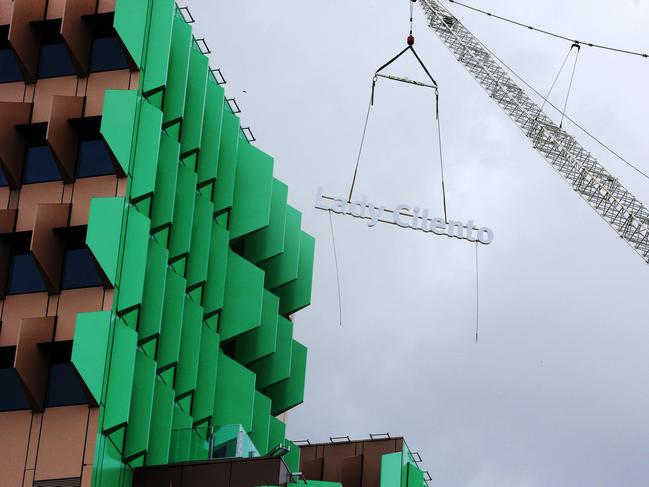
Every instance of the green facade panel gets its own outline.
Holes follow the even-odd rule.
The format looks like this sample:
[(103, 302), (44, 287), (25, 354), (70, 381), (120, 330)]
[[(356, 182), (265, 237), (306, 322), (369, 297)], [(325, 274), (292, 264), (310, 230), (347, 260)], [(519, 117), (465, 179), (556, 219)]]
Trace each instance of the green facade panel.
[(277, 341), (279, 298), (267, 290), (264, 290), (262, 306), (262, 317), (260, 326), (240, 336), (236, 345), (236, 360), (243, 364), (248, 364), (254, 361), (268, 356), (276, 351), (277, 345)]
[(87, 313), (79, 313), (76, 320), (71, 361), (89, 391), (92, 395), (96, 404), (100, 404), (106, 367), (111, 321), (111, 311), (106, 311)]
[(169, 268), (167, 274), (161, 331), (158, 347), (157, 360), (158, 371), (159, 373), (177, 364), (180, 351), (180, 342), (181, 338), (185, 299), (185, 279)]
[(196, 193), (195, 198), (195, 208), (192, 226), (190, 249), (187, 265), (187, 281), (188, 289), (190, 290), (197, 286), (204, 284), (207, 280), (209, 259), (210, 255), (210, 246), (212, 238), (213, 210), (213, 203), (208, 199)]
[(244, 254), (245, 258), (255, 263), (277, 256), (284, 251), (284, 246), (286, 226), (287, 212), (288, 186), (273, 178), (272, 189), (271, 204), (269, 225), (249, 236), (246, 240)]
[(272, 415), (278, 415), (302, 403), (304, 399), (305, 379), (307, 356), (307, 350), (305, 346), (294, 340), (293, 339), (291, 350), (291, 368), (289, 378), (271, 386), (264, 391), (272, 400)]
[(122, 170), (123, 174), (129, 174), (130, 170), (130, 164), (135, 130), (136, 118), (138, 107), (138, 93), (134, 91), (106, 90), (104, 97), (104, 110), (102, 115), (100, 132), (114, 156)]
[(250, 432), (252, 428), (254, 409), (255, 385), (255, 374), (220, 351), (218, 362), (218, 369), (213, 420), (214, 426), (241, 425), (246, 432)]
[(261, 326), (263, 296), (264, 288), (263, 289), (264, 274), (260, 269), (230, 250), (228, 254), (228, 262), (225, 287), (224, 305), (220, 320), (219, 333), (223, 341), (233, 338)]
[(204, 290), (203, 303), (205, 315), (207, 317), (211, 316), (223, 308), (225, 292), (226, 278), (229, 248), (229, 232), (218, 224), (213, 223), (211, 230), (210, 252), (208, 264), (208, 278)]
[(170, 57), (169, 66), (164, 99), (164, 111), (163, 124), (167, 125), (180, 120), (183, 116), (186, 96), (189, 67), (190, 53), (192, 42), (192, 34), (191, 27), (184, 21), (179, 13), (176, 13), (173, 22)]
[(268, 260), (258, 263), (259, 267), (265, 271), (265, 288), (272, 289), (297, 279), (298, 275), (301, 235), (300, 224), (301, 226), (301, 213), (288, 205), (287, 211), (283, 253)]
[(149, 247), (146, 265), (143, 296), (138, 325), (138, 335), (140, 344), (160, 335), (165, 295), (166, 280), (168, 265), (168, 252), (166, 248), (152, 239), (148, 239), (148, 243)]
[(283, 317), (279, 317), (278, 322), (276, 346), (276, 351), (272, 354), (248, 365), (248, 366), (257, 376), (257, 388), (261, 390), (289, 378), (291, 370), (293, 323)]
[(189, 70), (187, 86), (186, 101), (184, 109), (182, 134), (181, 139), (181, 155), (187, 154), (197, 151), (201, 145), (203, 121), (206, 101), (207, 82), (209, 69), (208, 58), (200, 52), (195, 42), (190, 52)]
[(286, 424), (277, 418), (270, 416), (269, 433), (269, 441), (268, 446), (269, 452), (278, 445), (282, 445), (285, 441)]
[(260, 455), (264, 455), (268, 452), (268, 448), (270, 424), (271, 400), (260, 392), (255, 392), (252, 429), (250, 436)]
[(203, 310), (200, 304), (186, 297), (185, 299), (179, 359), (174, 386), (177, 399), (181, 398), (194, 392), (196, 387), (201, 345), (201, 337)]
[(162, 465), (167, 463), (169, 459), (169, 452), (172, 433), (173, 414), (175, 399), (175, 393), (173, 389), (158, 378), (156, 378), (154, 388), (153, 406), (149, 436), (149, 447), (147, 452), (146, 465)]
[[(147, 35), (147, 27), (150, 16), (149, 8), (150, 4), (150, 0), (117, 0), (116, 3), (114, 19), (114, 27), (127, 50), (135, 63), (138, 67), (142, 67), (143, 63), (143, 57)], [(155, 0), (151, 3), (154, 3), (159, 0)]]
[(176, 260), (187, 255), (190, 251), (195, 202), (196, 178), (196, 173), (190, 168), (182, 164), (178, 165), (178, 175), (176, 191), (176, 198), (174, 210), (173, 221), (170, 236), (170, 243), (169, 248), (171, 261)]
[(271, 196), (273, 185), (273, 159), (255, 147), (247, 143), (241, 143), (239, 146), (230, 227), (231, 236), (233, 240), (244, 236), (268, 226), (270, 222), (271, 204)]
[[(223, 113), (222, 131), (217, 172), (217, 176), (214, 194), (215, 213), (232, 208), (236, 175), (237, 160), (237, 156), (241, 139), (240, 134), (240, 119), (230, 111), (225, 109)], [(241, 142), (242, 146), (246, 142)]]
[(117, 279), (117, 269), (120, 256), (120, 239), (125, 202), (124, 198), (92, 198), (90, 205), (89, 219), (86, 237), (86, 242), (109, 282), (115, 286)]
[(153, 407), (156, 372), (156, 362), (139, 349), (136, 354), (130, 409), (123, 456), (128, 463), (132, 462), (137, 458), (143, 457), (148, 449), (152, 411)]
[(176, 190), (178, 175), (178, 168), (180, 148), (179, 142), (163, 132), (161, 135), (159, 157), (156, 172), (156, 188), (154, 193), (151, 213), (152, 229), (156, 231), (171, 224), (173, 220)]
[(313, 264), (315, 252), (315, 238), (301, 231), (298, 276), (296, 280), (278, 288), (274, 289), (274, 293), (280, 297), (280, 314), (287, 316), (296, 312), (310, 304), (313, 274)]
[(150, 220), (137, 211), (134, 207), (127, 207), (128, 216), (125, 241), (123, 251), (123, 261), (119, 285), (118, 303), (117, 312), (121, 313), (129, 311), (141, 304), (143, 296), (146, 271), (150, 225)]
[(158, 160), (160, 147), (162, 116), (162, 112), (149, 103), (142, 101), (140, 103), (139, 125), (136, 146), (130, 197), (131, 201), (136, 202), (144, 198), (151, 196), (155, 190), (155, 186), (157, 167), (153, 162)]
[(220, 342), (218, 334), (210, 328), (203, 326), (201, 330), (200, 353), (198, 367), (197, 384), (193, 404), (193, 411), (194, 421), (198, 423), (202, 422), (212, 417), (214, 409), (215, 392), (218, 369), (219, 346)]
[(114, 335), (111, 360), (103, 422), (103, 431), (108, 433), (122, 427), (128, 422), (131, 400), (131, 394), (134, 378), (137, 343), (137, 335), (135, 331), (120, 322), (116, 322), (114, 326)]
[(206, 104), (202, 131), (203, 131), (200, 150), (197, 167), (198, 185), (200, 186), (204, 184), (215, 180), (217, 176), (218, 165), (221, 140), (221, 128), (223, 120), (223, 113), (225, 100), (224, 89), (218, 85), (211, 75), (208, 79), (206, 95)]
[(150, 20), (149, 40), (146, 53), (146, 68), (143, 78), (142, 90), (144, 94), (148, 94), (164, 88), (168, 75), (168, 71), (172, 36), (173, 22), (176, 7), (174, 0), (154, 0), (152, 3), (152, 14)]

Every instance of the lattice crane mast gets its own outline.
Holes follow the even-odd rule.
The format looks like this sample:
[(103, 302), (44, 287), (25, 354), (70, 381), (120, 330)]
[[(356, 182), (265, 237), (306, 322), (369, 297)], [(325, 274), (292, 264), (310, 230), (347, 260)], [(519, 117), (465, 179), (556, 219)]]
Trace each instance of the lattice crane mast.
[(449, 49), (456, 58), (473, 76), (489, 95), (517, 125), (531, 142), (533, 146), (572, 187), (645, 261), (649, 264), (649, 210), (568, 133), (554, 123), (517, 83), (513, 81), (477, 38), (467, 30), (457, 18), (435, 0), (420, 0), (430, 27)]

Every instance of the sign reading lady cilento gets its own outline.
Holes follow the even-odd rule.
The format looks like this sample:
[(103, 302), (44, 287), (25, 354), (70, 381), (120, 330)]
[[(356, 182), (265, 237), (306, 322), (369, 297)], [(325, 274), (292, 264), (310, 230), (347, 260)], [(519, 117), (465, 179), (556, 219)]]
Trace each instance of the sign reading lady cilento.
[(488, 245), (494, 241), (494, 233), (489, 227), (477, 227), (471, 219), (465, 223), (452, 220), (446, 221), (442, 218), (431, 216), (429, 209), (405, 204), (400, 204), (393, 210), (367, 201), (365, 197), (361, 200), (349, 201), (345, 198), (339, 197), (331, 197), (323, 195), (323, 188), (319, 187), (317, 191), (315, 208), (351, 216), (362, 219), (366, 219), (368, 227), (375, 227), (379, 222), (392, 224), (401, 227), (470, 241)]

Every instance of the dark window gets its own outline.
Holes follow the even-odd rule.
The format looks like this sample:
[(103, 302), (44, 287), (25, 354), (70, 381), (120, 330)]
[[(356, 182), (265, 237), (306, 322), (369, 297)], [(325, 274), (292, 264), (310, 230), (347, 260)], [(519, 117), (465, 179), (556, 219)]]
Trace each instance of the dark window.
[(0, 391), (3, 391), (0, 395), (0, 412), (26, 409), (30, 409), (30, 405), (27, 399), (19, 378), (16, 371), (13, 367), (15, 355), (16, 347), (0, 347)]
[(129, 68), (129, 64), (119, 39), (114, 34), (106, 37), (96, 37), (93, 41), (90, 62), (90, 72), (109, 71)]
[(107, 145), (103, 139), (95, 139), (91, 140), (81, 140), (79, 147), (79, 152), (78, 161), (76, 169), (76, 177), (81, 178), (115, 174), (115, 167)]
[(10, 262), (7, 289), (7, 294), (16, 294), (40, 292), (46, 291), (46, 287), (40, 271), (34, 258), (31, 253), (13, 255)]
[(6, 83), (18, 81), (22, 81), (24, 79), (16, 57), (12, 49), (8, 48), (0, 48), (0, 83)]
[(48, 383), (45, 401), (45, 407), (52, 407), (76, 405), (87, 403), (87, 399), (79, 377), (71, 361), (72, 345), (72, 341), (57, 342), (40, 345), (49, 358), (50, 363)]
[(103, 283), (94, 260), (88, 248), (81, 248), (77, 249), (68, 249), (65, 253), (62, 277), (62, 289), (70, 289), (102, 286)]
[(53, 43), (45, 43), (41, 46), (41, 50), (37, 78), (43, 78), (56, 77), (74, 75), (76, 74), (76, 70), (68, 49), (63, 42), (57, 42)]
[(28, 147), (27, 149), (23, 171), (23, 183), (27, 184), (60, 180), (61, 176), (53, 153), (50, 147), (46, 145)]
[(5, 175), (3, 170), (1, 168), (0, 170), (0, 187), (3, 187), (8, 186), (8, 182)]

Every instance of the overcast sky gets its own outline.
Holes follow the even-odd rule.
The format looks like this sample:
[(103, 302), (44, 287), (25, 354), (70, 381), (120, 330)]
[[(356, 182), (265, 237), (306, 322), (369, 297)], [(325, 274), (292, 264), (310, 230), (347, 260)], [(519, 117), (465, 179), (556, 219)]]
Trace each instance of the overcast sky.
[[(383, 225), (369, 229), (361, 220), (333, 215), (341, 276), (343, 321), (340, 327), (329, 215), (312, 209), (318, 185), (331, 195), (346, 195), (351, 180), (374, 70), (403, 48), (408, 26), (407, 0), (245, 1), (189, 0), (198, 36), (205, 36), (212, 50), (212, 66), (222, 68), (229, 96), (235, 96), (262, 149), (275, 157), (275, 175), (290, 185), (289, 202), (303, 212), (303, 227), (318, 239), (312, 305), (296, 316), (296, 336), (310, 348), (305, 403), (289, 414), (289, 437), (319, 441), (344, 434), (359, 439), (378, 432), (405, 436), (412, 449), (420, 452), (436, 487), (649, 486), (649, 268), (534, 151), (525, 137), (427, 28), (421, 10), (415, 11), (416, 48), (439, 83), (449, 217), (493, 227), (495, 243), (480, 249), (480, 342), (475, 344), (475, 247), (465, 242)], [(430, 208), (433, 214), (442, 215), (433, 101), (429, 91), (380, 81), (355, 194), (387, 206), (406, 203)], [(583, 48), (568, 109), (571, 116), (640, 167), (649, 172), (649, 60)], [(472, 0), (472, 5), (584, 40), (648, 52), (649, 0), (546, 0), (539, 2)], [(445, 3), (464, 25), (542, 92), (549, 88), (571, 44), (536, 34)], [(567, 129), (639, 198), (649, 203), (649, 181), (642, 179), (567, 123)], [(407, 57), (390, 72), (424, 80), (416, 64)], [(567, 70), (558, 82), (552, 101), (561, 104), (569, 82)]]

